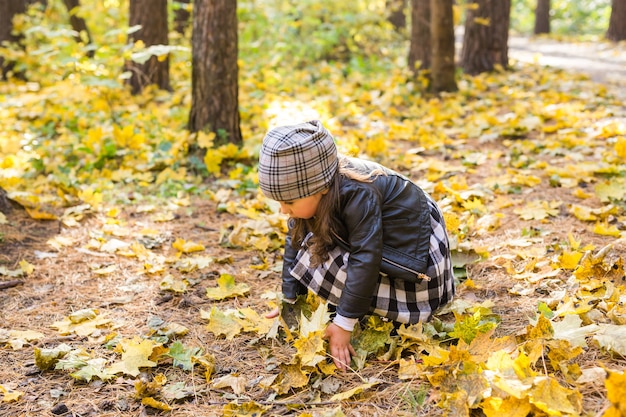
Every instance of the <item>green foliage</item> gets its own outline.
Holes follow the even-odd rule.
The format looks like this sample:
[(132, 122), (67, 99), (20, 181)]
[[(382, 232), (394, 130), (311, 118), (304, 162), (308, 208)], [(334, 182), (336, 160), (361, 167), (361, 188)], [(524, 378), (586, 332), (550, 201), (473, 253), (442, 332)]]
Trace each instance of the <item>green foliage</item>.
[[(564, 0), (551, 0), (551, 31), (553, 35), (573, 37), (579, 37), (603, 35), (607, 31), (611, 7), (611, 0), (584, 0), (575, 2)], [(511, 31), (527, 35), (533, 33), (534, 28), (536, 0), (513, 0), (511, 7)]]
[(349, 62), (354, 61), (357, 65), (364, 60), (375, 65), (378, 60), (392, 57), (397, 47), (407, 40), (391, 28), (390, 24), (384, 17), (386, 13), (384, 1), (321, 2), (314, 0), (295, 1), (291, 0), (271, 0), (264, 3), (266, 7), (259, 7), (257, 2), (241, 2), (239, 6), (239, 20), (245, 23), (240, 29), (240, 49), (245, 56), (258, 56), (260, 65), (288, 70), (308, 65), (317, 61), (334, 61)]
[(408, 411), (418, 414), (422, 409), (426, 401), (428, 394), (428, 389), (424, 387), (420, 387), (416, 390), (409, 388), (399, 396), (407, 405)]

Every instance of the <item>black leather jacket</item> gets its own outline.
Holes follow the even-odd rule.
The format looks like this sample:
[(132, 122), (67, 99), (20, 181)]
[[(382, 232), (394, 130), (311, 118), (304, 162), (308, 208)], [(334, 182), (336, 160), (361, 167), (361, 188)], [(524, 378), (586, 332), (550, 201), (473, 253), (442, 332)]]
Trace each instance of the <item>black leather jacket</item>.
[[(362, 182), (350, 179), (342, 175), (340, 185), (340, 210), (336, 215), (344, 229), (338, 232), (336, 243), (350, 252), (346, 282), (336, 313), (349, 318), (360, 318), (368, 313), (378, 279), (381, 272), (395, 279), (418, 281), (425, 278), (431, 233), (430, 214), (427, 196), (423, 190), (402, 175), (373, 162), (350, 158), (351, 165), (360, 171), (368, 173), (376, 169), (382, 169), (386, 174), (378, 176), (373, 182)], [(307, 290), (288, 272), (298, 251), (291, 246), (290, 234), (288, 232), (285, 245), (282, 279), (282, 291), (286, 298), (294, 299), (299, 294), (304, 294)]]

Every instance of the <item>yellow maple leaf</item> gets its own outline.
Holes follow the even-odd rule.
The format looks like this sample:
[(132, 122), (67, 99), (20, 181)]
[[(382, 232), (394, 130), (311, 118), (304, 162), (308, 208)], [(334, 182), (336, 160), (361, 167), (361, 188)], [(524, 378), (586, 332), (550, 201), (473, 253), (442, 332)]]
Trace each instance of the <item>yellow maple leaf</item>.
[(486, 26), (490, 26), (490, 20), (489, 18), (475, 17), (474, 20), (475, 23), (481, 25)]
[(231, 388), (235, 394), (242, 394), (245, 390), (247, 382), (247, 378), (240, 376), (236, 374), (229, 374), (216, 379), (213, 381), (212, 386), (215, 388)]
[(9, 333), (9, 338), (8, 343), (14, 351), (20, 349), (29, 342), (33, 340), (38, 340), (44, 338), (45, 335), (42, 333), (30, 330), (21, 331), (17, 330), (10, 330)]
[(576, 251), (565, 251), (559, 255), (558, 260), (558, 267), (563, 269), (572, 270), (576, 268), (583, 255), (583, 253)]
[(525, 417), (529, 415), (531, 411), (531, 406), (526, 399), (519, 399), (513, 396), (502, 398), (492, 396), (487, 398), (481, 403), (481, 407), (486, 416), (487, 417)]
[(606, 203), (611, 201), (611, 199), (620, 200), (626, 197), (626, 183), (623, 178), (612, 178), (612, 179), (599, 183), (595, 186), (594, 190), (600, 201)]
[(201, 251), (205, 250), (205, 246), (201, 244), (194, 242), (190, 241), (186, 241), (181, 238), (177, 238), (172, 245), (172, 247), (183, 253), (189, 253)]
[(43, 210), (42, 208), (36, 208), (24, 207), (30, 217), (36, 220), (57, 220), (58, 216), (52, 213), (44, 211)]
[(164, 411), (171, 411), (172, 409), (167, 403), (160, 401), (157, 400), (152, 397), (145, 397), (141, 399), (142, 406), (143, 405), (159, 410)]
[(198, 146), (207, 150), (213, 147), (213, 145), (214, 139), (216, 135), (215, 132), (205, 132), (201, 131), (197, 133), (196, 142)]
[(510, 354), (502, 350), (491, 353), (486, 363), (486, 368), (492, 372), (492, 385), (496, 387), (509, 395), (519, 398), (523, 398), (528, 390), (532, 387), (532, 383), (526, 381), (525, 370), (523, 370), (523, 364), (519, 364), (511, 358)]
[(264, 406), (253, 401), (248, 401), (243, 403), (233, 402), (224, 405), (223, 410), (223, 415), (226, 417), (259, 417), (267, 411), (271, 410), (271, 406)]
[(620, 138), (619, 136), (615, 144), (615, 151), (618, 156), (622, 159), (626, 160), (626, 137), (622, 136)]
[(80, 190), (78, 194), (78, 198), (82, 201), (89, 204), (94, 208), (98, 208), (101, 204), (103, 200), (103, 197), (101, 193), (96, 191), (91, 187), (87, 187), (86, 189)]
[(550, 415), (556, 416), (561, 415), (569, 415), (576, 416), (581, 415), (582, 407), (582, 394), (578, 391), (566, 388), (560, 385), (555, 379), (547, 377), (540, 377), (536, 383), (534, 388), (529, 392), (529, 397), (531, 404)]
[(610, 225), (605, 221), (603, 222), (597, 222), (593, 228), (593, 232), (599, 235), (608, 236), (621, 237), (621, 231), (614, 225)]
[(154, 348), (161, 345), (152, 340), (136, 337), (133, 339), (122, 339), (116, 349), (122, 351), (121, 361), (114, 363), (107, 371), (112, 374), (121, 373), (133, 376), (137, 376), (140, 372), (140, 368), (145, 367), (156, 367), (158, 363), (149, 359), (153, 352)]
[(593, 213), (591, 208), (577, 204), (573, 204), (570, 208), (570, 212), (578, 219), (584, 221), (592, 221), (597, 220), (597, 216)]
[(189, 284), (187, 280), (178, 279), (174, 278), (171, 274), (167, 274), (161, 281), (159, 284), (160, 290), (169, 290), (178, 293), (183, 293), (188, 289)]
[(268, 333), (272, 328), (274, 323), (274, 319), (269, 319), (264, 317), (260, 315), (253, 309), (248, 307), (240, 309), (236, 312), (243, 318), (240, 321), (242, 324), (244, 331), (254, 331), (259, 334), (264, 335)]
[(486, 208), (480, 198), (475, 197), (470, 200), (464, 201), (462, 204), (463, 208), (475, 214), (479, 215), (483, 214), (487, 211)]
[(240, 321), (231, 315), (226, 314), (215, 307), (213, 307), (210, 312), (201, 311), (201, 317), (210, 320), (206, 328), (217, 336), (224, 335), (227, 340), (232, 340), (236, 335), (240, 333), (243, 327), (240, 322)]
[(218, 287), (208, 288), (206, 290), (206, 294), (208, 298), (216, 300), (221, 300), (234, 297), (247, 295), (251, 289), (246, 283), (235, 283), (235, 280), (233, 276), (229, 274), (221, 274), (217, 281)]
[(554, 217), (558, 215), (558, 208), (561, 203), (555, 202), (538, 201), (534, 201), (529, 203), (523, 208), (515, 209), (514, 212), (519, 215), (521, 219), (528, 220), (542, 220), (548, 217)]
[(610, 371), (606, 380), (605, 381), (605, 386), (607, 390), (607, 398), (611, 404), (611, 411), (607, 410), (605, 416), (609, 415), (622, 416), (626, 415), (626, 372), (619, 373)]
[[(64, 318), (63, 320), (55, 322), (50, 326), (57, 329), (61, 335), (76, 334), (80, 336), (88, 336), (97, 331), (99, 327), (110, 324), (112, 320), (105, 318), (106, 314), (98, 315), (95, 310), (93, 316), (91, 315), (84, 319), (78, 319), (78, 316), (75, 314), (69, 317)], [(85, 310), (81, 310), (78, 312), (87, 311)]]
[(215, 149), (208, 149), (204, 157), (204, 162), (207, 169), (209, 173), (214, 175), (217, 177), (221, 177), (221, 165), (224, 158), (221, 152)]
[(512, 181), (510, 181), (514, 184), (525, 185), (523, 186), (533, 187), (540, 184), (542, 179), (536, 176), (524, 174), (517, 174), (512, 177)]
[(280, 364), (281, 371), (277, 382), (272, 385), (272, 388), (279, 394), (284, 394), (288, 392), (293, 388), (299, 388), (307, 385), (309, 381), (309, 377), (302, 369), (299, 363), (293, 364)]
[(24, 392), (18, 391), (8, 388), (1, 384), (0, 385), (0, 391), (3, 395), (2, 401), (5, 402), (11, 402), (18, 401), (24, 394)]
[(576, 188), (572, 193), (574, 196), (580, 199), (587, 199), (592, 197), (594, 195), (585, 191), (581, 188)]
[(34, 265), (30, 264), (29, 262), (25, 260), (21, 260), (19, 263), (21, 269), (24, 273), (28, 275), (32, 273), (35, 269)]
[(538, 339), (543, 339), (552, 338), (554, 332), (551, 321), (543, 315), (539, 315), (537, 322), (534, 327), (531, 325), (527, 326), (527, 337), (529, 340)]
[(330, 400), (332, 402), (337, 401), (341, 401), (346, 400), (369, 389), (374, 386), (378, 385), (381, 382), (377, 381), (365, 383), (356, 387), (344, 392), (338, 393), (332, 396)]
[(322, 332), (317, 332), (304, 337), (300, 337), (293, 343), (300, 357), (302, 365), (307, 366), (314, 366), (325, 359), (325, 348)]

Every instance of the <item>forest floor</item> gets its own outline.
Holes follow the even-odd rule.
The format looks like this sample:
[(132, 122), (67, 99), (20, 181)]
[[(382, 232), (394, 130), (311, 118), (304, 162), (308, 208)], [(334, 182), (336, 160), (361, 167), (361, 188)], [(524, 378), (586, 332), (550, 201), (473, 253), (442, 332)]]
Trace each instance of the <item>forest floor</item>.
[[(137, 259), (89, 249), (91, 240), (101, 238), (103, 229), (111, 231), (111, 218), (101, 213), (89, 214), (74, 227), (66, 228), (58, 221), (34, 220), (17, 204), (5, 213), (9, 222), (0, 225), (0, 265), (13, 271), (24, 258), (36, 268), (28, 277), (2, 277), (0, 283), (18, 279), (18, 285), (0, 290), (0, 329), (41, 332), (45, 337), (30, 342), (31, 346), (43, 348), (64, 343), (100, 351), (107, 336), (104, 332), (87, 336), (61, 335), (50, 325), (75, 312), (90, 307), (108, 315), (116, 332), (123, 335), (154, 334), (151, 320), (157, 318), (166, 323), (177, 322), (189, 330), (184, 340), (212, 353), (217, 362), (216, 376), (238, 375), (249, 381), (244, 394), (235, 395), (229, 388), (216, 388), (209, 385), (200, 373), (191, 376), (174, 367), (163, 370), (169, 380), (185, 380), (194, 392), (164, 416), (224, 416), (223, 407), (233, 400), (255, 402), (269, 407), (268, 415), (300, 415), (339, 416), (338, 407), (348, 416), (440, 415), (446, 412), (436, 405), (438, 398), (432, 391), (419, 401), (413, 394), (420, 391), (420, 383), (398, 379), (397, 369), (391, 361), (373, 360), (364, 370), (332, 376), (332, 388), (294, 390), (277, 400), (259, 381), (275, 374), (278, 364), (288, 362), (293, 352), (287, 344), (243, 332), (230, 341), (209, 332), (200, 313), (213, 308), (251, 308), (261, 314), (272, 308), (263, 294), (280, 289), (278, 272), (258, 270), (259, 259), (253, 252), (221, 246), (225, 233), (241, 220), (240, 216), (219, 210), (217, 202), (207, 194), (173, 209), (174, 217), (166, 222), (157, 221), (152, 213), (134, 205), (120, 206), (116, 218), (120, 239), (136, 236), (146, 229), (158, 229), (160, 240), (154, 242), (152, 251), (170, 260), (177, 255), (171, 244), (176, 236), (204, 245), (206, 255), (217, 261), (207, 269), (190, 273), (187, 278), (193, 285), (181, 294), (163, 290), (160, 284), (161, 278), (141, 272), (146, 266)], [(518, 197), (518, 201), (547, 200), (557, 202), (555, 215), (548, 220), (521, 220), (515, 204), (501, 208), (500, 226), (483, 235), (472, 236), (473, 246), (489, 249), (489, 258), (467, 264), (467, 275), (474, 283), (473, 287), (460, 286), (457, 299), (473, 302), (493, 301), (493, 311), (502, 318), (496, 331), (498, 335), (518, 335), (524, 332), (541, 302), (558, 287), (565, 287), (572, 272), (563, 270), (545, 280), (528, 283), (510, 273), (502, 261), (515, 258), (521, 264), (535, 253), (540, 253), (569, 240), (571, 235), (596, 251), (614, 244), (611, 257), (626, 259), (626, 246), (614, 238), (593, 233), (586, 222), (578, 220), (567, 208), (578, 201), (567, 187), (551, 186), (540, 163), (525, 170), (526, 175), (544, 178), (542, 182)], [(136, 400), (134, 380), (120, 377), (109, 383), (94, 381), (88, 384), (71, 378), (66, 372), (40, 370), (36, 367), (32, 347), (20, 349), (0, 348), (0, 383), (25, 393), (20, 402), (0, 403), (0, 417), (40, 417), (57, 415), (91, 417), (156, 415), (160, 413)], [(433, 154), (423, 156), (434, 164), (446, 164), (462, 173), (468, 184), (482, 184), (485, 179), (500, 176), (510, 151), (504, 142), (466, 141), (450, 149), (449, 155)], [(251, 287), (249, 296), (217, 302), (207, 299), (205, 289), (216, 286), (216, 279), (225, 272)], [(584, 416), (600, 415), (607, 405), (602, 380), (583, 386)], [(589, 349), (575, 360), (582, 368), (606, 364), (616, 370), (626, 370), (626, 359), (610, 355), (598, 349)], [(371, 376), (383, 381), (374, 390), (358, 399), (332, 403), (327, 400), (329, 392), (344, 391), (358, 386)], [(481, 153), (490, 157), (469, 170), (448, 156), (462, 150), (466, 154)], [(551, 166), (566, 168), (576, 162), (568, 156), (546, 154), (534, 155)], [(526, 45), (521, 41), (511, 49), (511, 58), (522, 60)], [(49, 241), (60, 237), (72, 243), (52, 249)], [(600, 66), (594, 73), (609, 76), (605, 62), (593, 59)], [(93, 270), (115, 265), (114, 272), (98, 275)], [(603, 207), (595, 196), (585, 203), (597, 208)], [(270, 265), (279, 265), (279, 259), (274, 255), (267, 260)], [(580, 156), (580, 162), (594, 158), (594, 152)], [(541, 59), (557, 55), (556, 51), (544, 51)], [(580, 68), (589, 70), (591, 66), (586, 59)], [(526, 287), (523, 291), (510, 291), (521, 284)], [(622, 74), (617, 66), (612, 74)], [(119, 193), (132, 193), (120, 188)]]

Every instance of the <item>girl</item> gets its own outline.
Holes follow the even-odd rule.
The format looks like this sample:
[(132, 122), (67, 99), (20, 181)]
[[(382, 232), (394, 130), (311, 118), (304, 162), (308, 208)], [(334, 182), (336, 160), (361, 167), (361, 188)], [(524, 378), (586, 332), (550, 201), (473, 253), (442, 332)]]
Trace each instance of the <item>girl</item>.
[[(448, 240), (442, 213), (430, 196), (404, 176), (376, 163), (339, 155), (332, 136), (318, 120), (295, 125), (277, 127), (268, 132), (261, 145), (258, 171), (259, 185), (266, 197), (279, 201), (282, 213), (290, 215), (283, 259), (282, 290), (285, 301), (293, 303), (298, 295), (311, 290), (335, 308), (336, 314), (324, 333), (335, 365), (341, 370), (346, 370), (355, 351), (350, 343), (351, 332), (360, 318), (373, 313), (397, 322), (409, 324), (429, 320), (436, 309), (450, 301), (455, 293)], [(266, 317), (277, 317), (280, 309), (275, 309)]]

